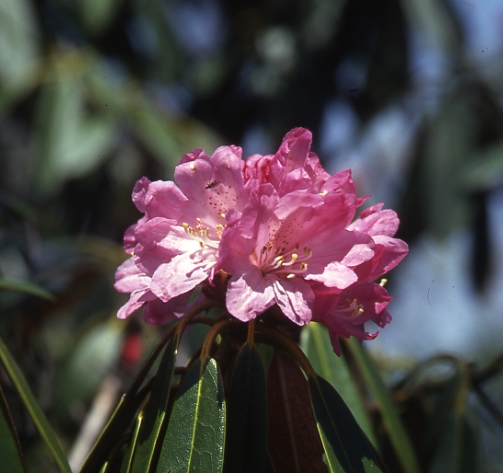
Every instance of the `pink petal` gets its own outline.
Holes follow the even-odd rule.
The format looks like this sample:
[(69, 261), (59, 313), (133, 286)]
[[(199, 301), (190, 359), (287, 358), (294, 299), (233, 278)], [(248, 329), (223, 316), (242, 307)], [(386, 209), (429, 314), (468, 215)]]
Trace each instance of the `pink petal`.
[(302, 128), (295, 128), (286, 134), (276, 155), (284, 160), (284, 164), (286, 172), (290, 172), (292, 170), (303, 166), (309, 153), (312, 141), (312, 135), (309, 130)]
[(134, 187), (132, 195), (132, 199), (134, 204), (135, 204), (139, 211), (144, 213), (146, 209), (146, 202), (145, 202), (150, 182), (149, 178), (143, 177), (137, 181)]
[(339, 289), (347, 288), (358, 280), (357, 276), (354, 271), (339, 262), (335, 261), (326, 265), (321, 273), (310, 273), (305, 276), (306, 280), (318, 281), (329, 287), (333, 287)]
[(275, 300), (285, 316), (298, 325), (303, 325), (307, 323), (311, 320), (312, 314), (311, 307), (314, 301), (314, 295), (308, 283), (304, 280), (295, 278), (291, 279), (282, 278), (274, 283), (274, 290)]
[(229, 313), (241, 321), (246, 322), (252, 319), (274, 305), (275, 301), (275, 297), (273, 286), (275, 281), (275, 277), (269, 275), (263, 276), (259, 268), (250, 266), (249, 270), (245, 273), (233, 276), (228, 284), (226, 303)]
[(349, 227), (352, 230), (354, 230), (367, 233), (373, 236), (376, 235), (386, 235), (391, 237), (395, 235), (399, 225), (399, 220), (397, 214), (392, 210), (381, 210), (384, 204), (380, 203), (368, 208), (361, 213), (360, 217), (353, 222)]
[(197, 253), (183, 253), (173, 258), (170, 262), (159, 265), (152, 277), (152, 281), (150, 287), (151, 291), (164, 302), (168, 302), (172, 298), (188, 292), (208, 278), (216, 261), (214, 259), (203, 261)]
[(115, 281), (114, 287), (117, 291), (125, 293), (131, 292), (138, 289), (148, 288), (150, 283), (150, 278), (136, 266), (136, 265), (132, 257), (122, 263), (117, 269), (115, 275), (116, 283)]
[(182, 207), (187, 202), (187, 198), (175, 184), (173, 181), (155, 181), (150, 184), (148, 191), (145, 208), (149, 218), (162, 217), (177, 220), (181, 219), (183, 216)]

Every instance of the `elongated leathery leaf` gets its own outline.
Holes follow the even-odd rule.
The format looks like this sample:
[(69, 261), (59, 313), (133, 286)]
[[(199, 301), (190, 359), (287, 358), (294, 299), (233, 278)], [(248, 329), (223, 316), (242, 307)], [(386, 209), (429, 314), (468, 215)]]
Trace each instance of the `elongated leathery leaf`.
[(347, 344), (370, 391), (378, 404), (383, 421), (385, 427), (399, 459), (404, 471), (408, 473), (418, 473), (421, 471), (415, 453), (403, 424), (383, 382), (366, 351), (360, 344), (358, 339), (352, 338)]
[(315, 371), (329, 382), (338, 391), (360, 426), (375, 448), (377, 444), (372, 429), (370, 419), (358, 390), (355, 380), (351, 373), (343, 352), (339, 358), (335, 353), (332, 348), (327, 328), (322, 324), (311, 322), (303, 328), (301, 336), (301, 348), (309, 359)]
[(327, 473), (327, 468), (322, 459), (324, 451), (320, 440), (308, 390), (307, 382), (303, 372), (295, 360), (282, 352), (275, 350), (268, 374), (267, 382), (269, 435), (269, 450), (274, 467), (275, 473)]
[(310, 377), (309, 382), (310, 393), (318, 427), (329, 466), (331, 472), (344, 473), (374, 473), (383, 472), (380, 461), (377, 457), (369, 441), (361, 429), (348, 408), (338, 393), (327, 381), (320, 377), (314, 379)]
[(222, 384), (216, 361), (211, 358), (201, 372), (201, 361), (197, 360), (188, 370), (181, 383), (177, 398), (175, 401), (163, 441), (157, 469), (158, 472), (185, 473), (220, 473), (222, 469), (224, 448), (225, 430), (225, 404)]
[(50, 301), (54, 301), (55, 297), (50, 293), (44, 289), (37, 285), (24, 281), (20, 280), (16, 280), (0, 279), (0, 290), (6, 290), (10, 291), (23, 293), (31, 295), (45, 299)]
[(0, 387), (0, 457), (3, 470), (13, 473), (24, 473), (27, 471), (22, 452), (17, 435), (8, 404), (5, 398), (1, 384)]
[(126, 429), (130, 427), (134, 420), (138, 409), (151, 389), (151, 381), (147, 382), (144, 387), (140, 389), (152, 366), (161, 353), (162, 345), (169, 341), (164, 339), (153, 351), (140, 370), (127, 392), (123, 395), (103, 430), (88, 455), (79, 473), (94, 473), (107, 459), (110, 451), (110, 447), (118, 442), (123, 435)]
[(2, 340), (0, 338), (0, 358), (1, 362), (19, 395), (32, 420), (48, 449), (61, 471), (65, 473), (72, 473), (67, 459), (59, 443), (53, 430), (34, 396), (31, 391), (21, 371)]
[(238, 355), (233, 373), (232, 382), (227, 405), (227, 417), (224, 471), (228, 473), (240, 472), (245, 473), (263, 472), (266, 464), (267, 454), (267, 416), (266, 383), (264, 369), (260, 355), (256, 347), (245, 344)]
[(144, 412), (140, 411), (133, 429), (131, 434), (131, 438), (129, 442), (128, 446), (125, 452), (121, 466), (120, 473), (131, 473), (133, 465), (134, 454), (137, 446), (139, 432), (142, 425), (143, 419), (143, 413)]
[(139, 432), (131, 471), (134, 473), (145, 473), (154, 469), (156, 447), (160, 444), (159, 436), (166, 413), (170, 394), (170, 387), (173, 375), (178, 345), (178, 337), (173, 337), (166, 346), (165, 351), (156, 375), (148, 402), (144, 410), (141, 414), (143, 418)]

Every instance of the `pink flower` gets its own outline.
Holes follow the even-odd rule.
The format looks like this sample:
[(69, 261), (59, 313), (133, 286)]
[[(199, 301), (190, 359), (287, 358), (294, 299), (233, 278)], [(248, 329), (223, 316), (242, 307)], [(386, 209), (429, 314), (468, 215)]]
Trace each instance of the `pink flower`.
[(217, 259), (219, 243), (226, 224), (226, 216), (229, 211), (240, 207), (240, 199), (246, 198), (243, 192), (243, 171), (244, 163), (241, 159), (241, 149), (233, 146), (218, 148), (210, 158), (200, 148), (184, 156), (175, 169), (175, 183), (162, 181), (150, 182), (146, 177), (138, 181), (133, 192), (133, 200), (138, 209), (146, 214), (125, 234), (125, 250), (133, 256), (117, 269), (115, 286), (118, 291), (131, 293), (130, 300), (119, 311), (119, 317), (126, 317), (147, 302), (144, 316), (149, 322), (162, 323), (177, 315), (176, 308), (183, 307), (192, 289), (212, 276)]
[[(286, 316), (300, 326), (311, 320), (314, 295), (311, 287), (314, 281), (340, 291), (356, 282), (358, 278), (352, 268), (370, 260), (374, 255), (372, 238), (367, 234), (356, 231), (348, 231), (346, 227), (352, 219), (356, 206), (356, 197), (351, 198), (337, 186), (320, 194), (316, 194), (302, 189), (280, 197), (272, 185), (268, 183), (259, 185), (250, 195), (250, 201), (243, 211), (241, 218), (230, 225), (222, 237), (221, 248), (222, 261), (221, 268), (232, 276), (228, 284), (227, 307), (230, 313), (240, 320), (247, 321), (257, 316), (276, 303)], [(334, 183), (347, 181), (336, 176)]]
[(391, 210), (381, 210), (384, 204), (378, 204), (364, 210), (361, 214), (347, 229), (361, 231), (371, 236), (374, 241), (374, 256), (367, 261), (355, 267), (354, 270), (358, 277), (358, 282), (341, 291), (332, 291), (320, 286), (313, 289), (316, 296), (316, 305), (313, 316), (313, 320), (321, 322), (328, 327), (332, 344), (335, 352), (340, 355), (339, 335), (348, 339), (351, 335), (363, 340), (370, 340), (376, 337), (378, 333), (370, 333), (366, 331), (364, 326), (366, 322), (371, 321), (383, 328), (391, 322), (391, 316), (387, 310), (387, 306), (392, 299), (383, 285), (373, 282), (395, 267), (406, 255), (408, 251), (407, 245), (403, 241), (393, 237), (398, 227), (399, 221), (395, 212)]
[(394, 237), (399, 222), (395, 212), (383, 209), (381, 204), (368, 208), (355, 220), (356, 210), (368, 197), (359, 198), (349, 170), (330, 175), (323, 168), (317, 155), (310, 151), (312, 136), (308, 129), (296, 128), (287, 134), (275, 154), (250, 156), (245, 162), (241, 158), (241, 149), (235, 146), (219, 147), (210, 158), (201, 148), (183, 156), (175, 170), (174, 182), (139, 180), (133, 192), (133, 201), (143, 215), (138, 222), (127, 230), (124, 239), (124, 249), (131, 257), (117, 269), (115, 286), (118, 291), (131, 294), (129, 300), (117, 313), (121, 319), (142, 307), (145, 320), (150, 323), (166, 323), (186, 310), (192, 290), (204, 283), (204, 295), (224, 301), (230, 315), (242, 321), (250, 321), (276, 305), (288, 319), (300, 326), (314, 319), (328, 326), (334, 350), (339, 353), (339, 336), (369, 340), (377, 335), (365, 331), (365, 322), (372, 321), (383, 328), (391, 319), (386, 307), (391, 299), (384, 287), (375, 281), (398, 264), (408, 252), (407, 245)]

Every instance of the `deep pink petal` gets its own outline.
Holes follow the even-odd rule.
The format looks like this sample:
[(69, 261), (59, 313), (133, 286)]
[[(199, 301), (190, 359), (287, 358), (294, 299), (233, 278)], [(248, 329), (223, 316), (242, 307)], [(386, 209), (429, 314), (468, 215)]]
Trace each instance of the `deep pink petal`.
[(302, 128), (295, 128), (286, 134), (275, 157), (283, 160), (283, 164), (286, 172), (290, 172), (292, 170), (303, 166), (308, 156), (312, 141), (312, 135), (309, 130)]

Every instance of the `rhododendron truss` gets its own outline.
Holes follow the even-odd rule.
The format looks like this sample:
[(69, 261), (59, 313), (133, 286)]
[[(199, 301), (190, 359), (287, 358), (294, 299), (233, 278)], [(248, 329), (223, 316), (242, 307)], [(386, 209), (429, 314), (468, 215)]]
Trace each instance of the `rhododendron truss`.
[(299, 128), (287, 133), (276, 154), (251, 156), (243, 161), (241, 147), (221, 146), (209, 157), (201, 148), (183, 156), (175, 170), (174, 182), (138, 180), (133, 192), (133, 201), (143, 217), (126, 232), (124, 246), (130, 257), (117, 270), (115, 288), (121, 292), (130, 293), (130, 300), (119, 310), (118, 317), (124, 318), (143, 306), (143, 316), (148, 323), (164, 324), (188, 311), (195, 288), (203, 288), (195, 301), (216, 297), (231, 318), (244, 322), (257, 318), (275, 319), (280, 324), (290, 321), (298, 327), (315, 320), (327, 326), (334, 350), (339, 353), (339, 336), (369, 340), (377, 335), (366, 331), (365, 324), (370, 320), (382, 328), (392, 320), (386, 308), (391, 299), (379, 278), (396, 266), (407, 254), (407, 244), (394, 237), (399, 223), (396, 213), (379, 204), (362, 211), (356, 219), (358, 208), (367, 198), (358, 198), (350, 170), (329, 175), (321, 166), (318, 156), (310, 151), (312, 136), (308, 130)]

